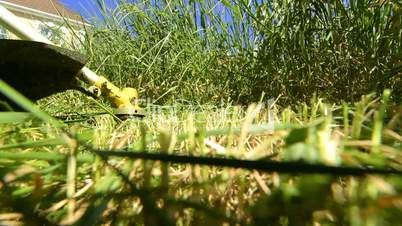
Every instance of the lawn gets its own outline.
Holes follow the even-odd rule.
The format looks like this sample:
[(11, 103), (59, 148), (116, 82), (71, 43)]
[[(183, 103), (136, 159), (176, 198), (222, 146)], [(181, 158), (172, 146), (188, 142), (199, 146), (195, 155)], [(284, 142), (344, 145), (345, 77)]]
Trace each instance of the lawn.
[[(101, 24), (87, 29), (80, 51), (90, 57), (89, 67), (104, 75), (121, 87), (130, 86), (137, 88), (142, 98), (141, 105), (146, 111), (145, 117), (120, 120), (110, 113), (111, 107), (102, 99), (94, 99), (72, 90), (42, 99), (36, 106), (2, 81), (0, 90), (28, 112), (0, 112), (0, 225), (272, 225), (398, 225), (402, 218), (402, 156), (401, 63), (402, 5), (396, 1), (330, 1), (326, 3), (318, 1), (205, 1), (145, 1), (127, 4), (123, 0), (117, 9), (104, 12)], [(96, 1), (102, 9), (102, 1)]]

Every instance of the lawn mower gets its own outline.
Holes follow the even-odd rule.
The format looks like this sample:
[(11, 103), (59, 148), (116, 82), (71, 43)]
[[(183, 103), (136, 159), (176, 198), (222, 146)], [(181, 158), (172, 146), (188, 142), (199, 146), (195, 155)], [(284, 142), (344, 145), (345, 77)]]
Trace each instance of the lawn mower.
[[(102, 96), (109, 100), (113, 106), (115, 115), (119, 117), (124, 118), (136, 116), (140, 117), (144, 117), (144, 111), (138, 104), (138, 93), (136, 89), (132, 88), (123, 88), (121, 89), (114, 85), (104, 77), (98, 75), (85, 66), (87, 60), (85, 56), (76, 52), (56, 46), (50, 41), (34, 30), (33, 28), (26, 24), (4, 7), (0, 5), (0, 24), (23, 40), (16, 40), (0, 39), (0, 78), (5, 82), (33, 101), (70, 89), (75, 89), (94, 97)], [(0, 96), (0, 101), (11, 107), (18, 107), (4, 96)], [(90, 86), (85, 88), (81, 85), (82, 81)]]

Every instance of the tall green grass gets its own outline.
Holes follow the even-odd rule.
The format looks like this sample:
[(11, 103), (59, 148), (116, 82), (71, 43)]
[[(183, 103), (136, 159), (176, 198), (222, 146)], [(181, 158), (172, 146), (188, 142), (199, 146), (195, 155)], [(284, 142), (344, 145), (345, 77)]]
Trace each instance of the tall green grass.
[(271, 97), (282, 95), (281, 103), (308, 102), (315, 94), (330, 101), (337, 102), (345, 101), (352, 102), (359, 100), (360, 96), (372, 92), (382, 93), (383, 88), (394, 89), (392, 100), (400, 103), (401, 86), (402, 20), (402, 8), (398, 1), (374, 1), (356, 0), (346, 2), (338, 1), (250, 1), (236, 0), (216, 1), (212, 0), (194, 1), (147, 1), (116, 1), (121, 4), (116, 9), (103, 12), (103, 20), (88, 35), (86, 50), (91, 57), (93, 67), (121, 84), (129, 84), (139, 88), (143, 96), (149, 97), (161, 103), (183, 100), (202, 103), (218, 103), (222, 101), (246, 104), (259, 100), (263, 92)]

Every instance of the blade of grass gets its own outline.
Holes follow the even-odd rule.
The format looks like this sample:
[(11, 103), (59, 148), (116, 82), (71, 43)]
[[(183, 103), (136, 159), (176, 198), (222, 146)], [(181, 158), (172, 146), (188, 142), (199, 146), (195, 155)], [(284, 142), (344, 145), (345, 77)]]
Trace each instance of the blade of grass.
[(21, 143), (9, 144), (4, 145), (0, 146), (0, 150), (14, 149), (21, 148), (19, 149), (33, 148), (38, 147), (49, 146), (66, 145), (66, 144), (65, 140), (59, 137), (60, 138), (41, 139), (43, 140), (33, 141), (29, 141)]
[(29, 119), (30, 119), (34, 116), (30, 113), (20, 112), (0, 112), (0, 124), (5, 123), (21, 123), (28, 120)]
[(0, 92), (6, 96), (17, 104), (24, 109), (45, 122), (47, 122), (51, 124), (56, 127), (62, 127), (63, 124), (61, 122), (50, 116), (41, 110), (27, 98), (25, 97), (17, 91), (2, 80), (0, 80)]

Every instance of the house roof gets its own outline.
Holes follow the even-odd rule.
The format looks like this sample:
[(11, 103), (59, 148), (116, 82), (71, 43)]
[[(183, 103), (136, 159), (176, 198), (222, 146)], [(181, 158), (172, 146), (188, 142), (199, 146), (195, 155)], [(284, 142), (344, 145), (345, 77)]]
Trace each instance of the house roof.
[(62, 16), (73, 20), (82, 21), (82, 19), (80, 15), (67, 8), (57, 0), (2, 0), (5, 2), (9, 2), (9, 3), (32, 9), (37, 10), (57, 16), (61, 15)]

